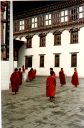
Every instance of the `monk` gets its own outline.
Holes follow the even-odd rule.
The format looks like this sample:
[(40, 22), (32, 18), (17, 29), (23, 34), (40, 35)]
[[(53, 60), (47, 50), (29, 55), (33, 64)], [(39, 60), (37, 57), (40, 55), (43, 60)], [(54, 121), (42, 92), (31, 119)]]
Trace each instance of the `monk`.
[(33, 75), (33, 69), (32, 67), (28, 73), (28, 78), (31, 82), (32, 81), (34, 76)]
[(12, 90), (13, 94), (16, 94), (18, 92), (19, 88), (19, 80), (18, 69), (16, 67), (13, 73), (12, 73), (10, 78)]
[(56, 81), (55, 77), (53, 77), (54, 72), (52, 71), (50, 71), (50, 76), (47, 77), (46, 84), (46, 96), (49, 97), (50, 102), (51, 100), (52, 102), (55, 97), (56, 87)]
[(77, 70), (78, 69), (74, 68), (74, 74), (72, 76), (71, 83), (75, 86), (73, 87), (77, 87), (79, 84), (79, 82)]
[(57, 78), (56, 77), (56, 74), (53, 70), (53, 68), (50, 68), (50, 72), (53, 71), (53, 77)]
[(19, 78), (19, 85), (22, 85), (22, 72), (20, 67), (18, 72)]
[(66, 83), (65, 75), (62, 67), (59, 73), (59, 77), (61, 86), (65, 85)]

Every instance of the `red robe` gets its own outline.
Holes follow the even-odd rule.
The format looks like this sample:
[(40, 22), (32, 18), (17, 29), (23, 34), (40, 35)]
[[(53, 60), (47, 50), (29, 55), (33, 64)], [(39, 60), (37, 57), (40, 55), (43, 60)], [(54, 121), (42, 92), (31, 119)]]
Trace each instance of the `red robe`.
[(28, 77), (31, 82), (33, 79), (33, 71), (29, 71), (28, 73)]
[(14, 74), (13, 72), (10, 78), (12, 90), (12, 92), (18, 92), (19, 88), (19, 77), (18, 72), (14, 72)]
[(56, 79), (52, 76), (48, 76), (47, 80), (46, 81), (46, 96), (49, 97), (54, 97), (56, 92)]
[(19, 85), (23, 84), (22, 83), (22, 72), (20, 71), (18, 71), (19, 79)]
[(79, 86), (79, 83), (78, 74), (76, 70), (72, 76), (71, 82), (76, 88), (78, 84)]
[(66, 84), (65, 75), (63, 71), (60, 71), (59, 74), (60, 84), (62, 85)]

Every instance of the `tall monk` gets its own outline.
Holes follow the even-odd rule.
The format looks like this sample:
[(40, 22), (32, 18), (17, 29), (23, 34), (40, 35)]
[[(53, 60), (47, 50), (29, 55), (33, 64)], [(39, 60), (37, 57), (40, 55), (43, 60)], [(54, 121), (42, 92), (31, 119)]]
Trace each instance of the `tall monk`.
[(13, 94), (16, 94), (18, 92), (19, 88), (19, 80), (18, 69), (16, 67), (13, 73), (12, 73), (10, 78), (12, 90)]
[(66, 82), (64, 71), (62, 67), (59, 73), (59, 77), (61, 86), (62, 86), (67, 83)]
[(79, 84), (79, 82), (77, 70), (78, 69), (74, 68), (74, 74), (72, 76), (71, 83), (75, 86), (73, 87), (77, 87)]
[(56, 74), (53, 70), (53, 68), (50, 68), (50, 72), (53, 71), (53, 77), (57, 78), (56, 77)]
[(49, 97), (50, 102), (51, 101), (53, 101), (54, 97), (55, 99), (56, 87), (56, 81), (55, 77), (53, 77), (54, 72), (52, 71), (50, 71), (50, 76), (47, 77), (46, 84), (46, 96)]
[(19, 85), (23, 84), (22, 83), (22, 72), (20, 67), (18, 72), (19, 78)]

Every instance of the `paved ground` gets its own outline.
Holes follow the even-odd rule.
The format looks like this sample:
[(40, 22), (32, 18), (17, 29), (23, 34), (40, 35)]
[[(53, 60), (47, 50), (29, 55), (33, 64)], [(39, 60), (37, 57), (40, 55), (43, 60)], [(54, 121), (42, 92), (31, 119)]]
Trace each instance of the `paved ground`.
[(34, 81), (30, 82), (25, 82), (20, 89), (18, 94), (16, 95), (12, 95), (10, 91), (3, 91), (2, 94), (2, 128), (84, 128), (84, 79), (80, 79), (80, 84), (77, 89), (73, 87), (70, 82), (70, 78), (67, 79), (67, 83), (64, 87), (60, 87), (59, 80), (58, 78), (57, 81), (57, 92), (55, 101), (53, 102), (48, 101), (48, 99), (45, 95), (45, 85), (46, 77), (37, 77)]

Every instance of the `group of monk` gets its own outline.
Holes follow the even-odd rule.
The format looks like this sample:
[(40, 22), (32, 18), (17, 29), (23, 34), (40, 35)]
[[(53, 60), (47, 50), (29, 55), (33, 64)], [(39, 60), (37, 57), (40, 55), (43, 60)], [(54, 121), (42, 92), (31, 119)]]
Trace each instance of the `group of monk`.
[[(20, 67), (18, 71), (18, 68), (15, 68), (14, 72), (11, 74), (10, 79), (11, 83), (11, 87), (13, 95), (17, 93), (19, 91), (19, 87), (22, 85), (23, 77), (24, 72), (25, 74), (25, 69), (23, 64), (22, 68), (22, 72)], [(35, 79), (36, 75), (36, 70), (32, 68), (31, 68), (29, 72), (28, 73), (27, 80), (31, 81)]]
[[(49, 100), (52, 101), (55, 99), (56, 89), (56, 74), (53, 70), (53, 68), (50, 68), (50, 75), (47, 77), (46, 82), (46, 96), (49, 97)], [(22, 68), (22, 72), (20, 67), (19, 70), (16, 68), (15, 69), (13, 73), (12, 73), (10, 78), (11, 84), (12, 93), (15, 94), (19, 91), (19, 88), (22, 84), (23, 78), (23, 74), (25, 71), (25, 69), (23, 65)], [(77, 87), (79, 84), (77, 69), (75, 67), (74, 69), (74, 73), (71, 78), (71, 83), (75, 86), (73, 87)], [(59, 76), (61, 87), (66, 84), (66, 78), (63, 68), (61, 68), (61, 70), (59, 72)], [(35, 79), (36, 75), (36, 70), (32, 68), (31, 68), (29, 72), (28, 71), (27, 80), (30, 81), (31, 81)]]
[[(49, 97), (49, 100), (52, 101), (55, 99), (56, 89), (56, 75), (54, 71), (53, 72), (53, 68), (50, 68), (50, 74), (47, 78), (46, 83), (46, 96)], [(79, 82), (77, 70), (78, 69), (74, 68), (74, 73), (71, 78), (71, 83), (75, 86), (73, 87), (77, 87), (79, 84)], [(61, 70), (59, 72), (59, 76), (61, 87), (66, 84), (66, 79), (65, 74), (63, 68), (61, 68)]]
[(20, 85), (21, 87), (22, 81), (22, 72), (20, 67), (18, 71), (18, 68), (15, 68), (14, 72), (12, 73), (10, 79), (11, 83), (11, 87), (13, 94), (16, 94), (18, 92)]

